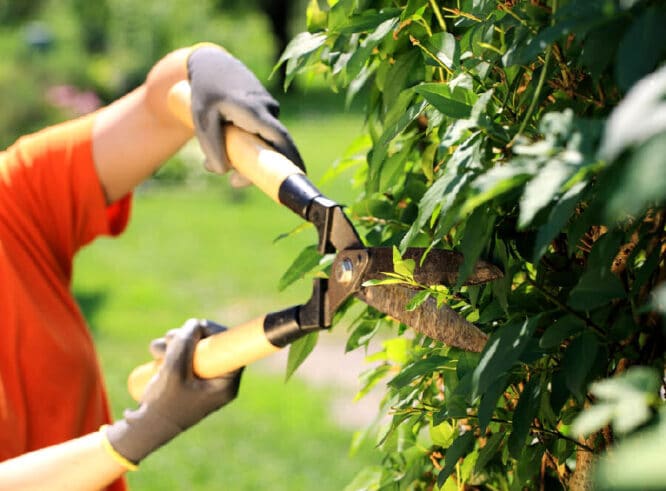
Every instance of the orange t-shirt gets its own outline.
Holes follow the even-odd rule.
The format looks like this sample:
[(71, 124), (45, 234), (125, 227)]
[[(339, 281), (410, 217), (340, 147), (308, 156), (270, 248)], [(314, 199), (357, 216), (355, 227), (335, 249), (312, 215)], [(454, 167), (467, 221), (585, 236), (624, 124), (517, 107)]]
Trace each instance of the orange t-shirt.
[[(0, 156), (0, 461), (37, 449), (62, 442), (95, 431), (110, 420), (109, 408), (93, 342), (85, 321), (71, 293), (72, 261), (76, 251), (99, 235), (118, 235), (127, 225), (131, 201), (130, 195), (107, 207), (93, 162), (91, 141), (93, 116), (87, 116), (22, 138)], [(125, 490), (124, 481), (120, 480), (108, 489)]]

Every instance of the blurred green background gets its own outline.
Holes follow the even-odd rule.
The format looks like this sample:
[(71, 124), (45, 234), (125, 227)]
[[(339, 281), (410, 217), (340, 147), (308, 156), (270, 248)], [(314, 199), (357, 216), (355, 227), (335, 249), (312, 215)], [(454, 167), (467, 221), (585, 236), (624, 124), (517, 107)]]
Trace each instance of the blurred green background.
[[(194, 141), (136, 192), (132, 219), (126, 233), (118, 239), (100, 239), (80, 253), (76, 260), (74, 290), (95, 336), (116, 417), (133, 404), (126, 391), (126, 377), (134, 366), (147, 360), (148, 341), (191, 317), (206, 317), (230, 325), (307, 300), (311, 290), (308, 278), (280, 292), (277, 282), (303, 248), (316, 242), (316, 234), (286, 208), (279, 207), (254, 188), (232, 189), (225, 178), (206, 174), (201, 167), (202, 157)], [(0, 1), (0, 87), (5, 94), (0, 120), (1, 145), (7, 146), (20, 135), (91, 110), (97, 105), (108, 103), (140, 84), (153, 63), (170, 50), (204, 40), (222, 44), (250, 67), (282, 103), (282, 118), (303, 154), (311, 179), (329, 196), (344, 203), (354, 195), (351, 168), (326, 179), (362, 128), (361, 111), (344, 110), (341, 97), (322, 88), (323, 84), (301, 80), (285, 94), (277, 76), (268, 79), (282, 45), (266, 11), (284, 3), (290, 8), (283, 30), (292, 35), (304, 26), (305, 2), (155, 0), (138, 2), (130, 0), (46, 0), (26, 2)], [(284, 371), (259, 364), (246, 369), (238, 400), (153, 456), (129, 477), (133, 490), (310, 490), (340, 490), (373, 456), (367, 447), (350, 456), (352, 431), (333, 422), (330, 407), (338, 389), (325, 385), (313, 386), (296, 377), (285, 383)], [(344, 332), (327, 334), (344, 340)], [(341, 343), (339, 364), (345, 362)]]

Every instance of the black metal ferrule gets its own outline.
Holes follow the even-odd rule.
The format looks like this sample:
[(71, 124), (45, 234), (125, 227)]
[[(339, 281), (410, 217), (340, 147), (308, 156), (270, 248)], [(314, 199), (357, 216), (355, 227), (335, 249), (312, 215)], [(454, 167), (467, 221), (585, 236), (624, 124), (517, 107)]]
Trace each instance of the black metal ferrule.
[(307, 211), (307, 220), (315, 225), (319, 238), (319, 243), (318, 250), (320, 254), (333, 253), (336, 249), (330, 241), (332, 223), (335, 210), (340, 208), (340, 205), (322, 195), (313, 199)]
[(299, 322), (299, 307), (297, 306), (267, 314), (264, 320), (264, 333), (269, 342), (275, 346), (281, 348), (285, 347), (308, 332), (301, 330)]
[(331, 324), (331, 320), (327, 314), (327, 310), (328, 301), (327, 297), (328, 287), (328, 280), (323, 278), (314, 278), (313, 283), (312, 294), (308, 302), (300, 307), (298, 315), (300, 328), (306, 333), (325, 328), (329, 328)]
[(287, 207), (303, 218), (306, 218), (309, 206), (314, 199), (321, 195), (320, 191), (316, 188), (304, 174), (294, 174), (289, 176), (282, 182), (278, 191), (278, 198), (281, 204)]

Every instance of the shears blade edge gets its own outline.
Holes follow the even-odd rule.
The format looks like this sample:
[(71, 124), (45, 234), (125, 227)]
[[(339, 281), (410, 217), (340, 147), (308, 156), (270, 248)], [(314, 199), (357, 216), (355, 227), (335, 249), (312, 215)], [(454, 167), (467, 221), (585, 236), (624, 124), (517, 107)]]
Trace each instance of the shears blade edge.
[(356, 297), (377, 310), (405, 324), (416, 331), (450, 346), (473, 352), (482, 352), (488, 338), (486, 334), (473, 324), (463, 318), (451, 308), (445, 305), (438, 306), (436, 300), (430, 297), (413, 310), (407, 310), (409, 303), (419, 291), (402, 285), (376, 285), (363, 287), (355, 293)]

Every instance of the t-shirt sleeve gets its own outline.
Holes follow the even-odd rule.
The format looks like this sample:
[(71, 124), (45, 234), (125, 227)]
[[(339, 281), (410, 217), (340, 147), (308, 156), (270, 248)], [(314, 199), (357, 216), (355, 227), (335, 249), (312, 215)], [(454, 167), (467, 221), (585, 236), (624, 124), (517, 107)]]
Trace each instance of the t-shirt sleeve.
[(0, 171), (0, 183), (7, 187), (16, 208), (12, 214), (22, 228), (22, 232), (27, 231), (26, 240), (44, 241), (45, 246), (51, 249), (57, 261), (64, 261), (65, 267), (79, 249), (99, 235), (118, 235), (126, 228), (130, 212), (131, 194), (108, 206), (93, 162), (92, 139), (94, 114), (48, 128), (42, 131), (19, 139), (6, 153)]

